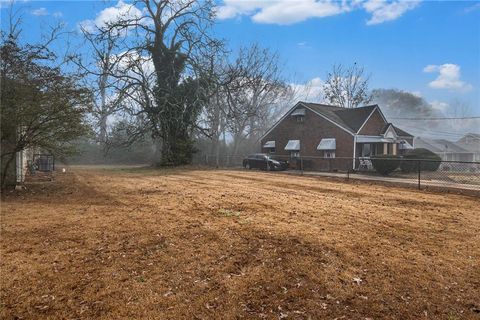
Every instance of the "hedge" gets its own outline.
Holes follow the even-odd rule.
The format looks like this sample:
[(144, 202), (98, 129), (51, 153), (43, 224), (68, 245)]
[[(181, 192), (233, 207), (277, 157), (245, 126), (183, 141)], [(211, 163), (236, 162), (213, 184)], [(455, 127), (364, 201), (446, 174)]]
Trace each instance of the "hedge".
[(379, 173), (383, 175), (387, 175), (394, 171), (395, 170), (400, 166), (401, 161), (399, 157), (392, 155), (376, 155), (371, 158), (372, 164), (375, 170)]
[(400, 166), (401, 170), (406, 173), (418, 171), (418, 166), (419, 160), (428, 160), (426, 161), (420, 161), (420, 171), (435, 171), (439, 168), (441, 161), (441, 157), (429, 150), (424, 148), (418, 148), (409, 151), (408, 153), (404, 155), (403, 160)]

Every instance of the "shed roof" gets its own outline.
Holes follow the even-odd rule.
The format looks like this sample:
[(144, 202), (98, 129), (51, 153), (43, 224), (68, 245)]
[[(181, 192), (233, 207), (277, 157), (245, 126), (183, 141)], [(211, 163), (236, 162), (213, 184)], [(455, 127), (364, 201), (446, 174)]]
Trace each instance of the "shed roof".
[(320, 142), (318, 146), (317, 145), (317, 150), (336, 150), (336, 139), (334, 138), (322, 138)]
[(300, 149), (300, 140), (289, 140), (286, 146), (285, 145), (285, 150), (290, 151), (299, 151)]

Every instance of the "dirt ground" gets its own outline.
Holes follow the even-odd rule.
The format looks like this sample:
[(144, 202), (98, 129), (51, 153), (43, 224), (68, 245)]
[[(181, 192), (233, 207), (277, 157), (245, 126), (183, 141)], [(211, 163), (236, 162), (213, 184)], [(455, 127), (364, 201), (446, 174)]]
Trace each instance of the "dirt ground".
[(480, 198), (436, 193), (370, 184), (366, 182), (345, 182), (254, 171), (117, 169), (96, 169), (73, 168), (65, 174), (57, 174), (55, 181), (32, 183), (26, 191), (10, 193), (3, 197), (1, 205), (1, 263), (0, 319), (374, 319), (480, 319)]

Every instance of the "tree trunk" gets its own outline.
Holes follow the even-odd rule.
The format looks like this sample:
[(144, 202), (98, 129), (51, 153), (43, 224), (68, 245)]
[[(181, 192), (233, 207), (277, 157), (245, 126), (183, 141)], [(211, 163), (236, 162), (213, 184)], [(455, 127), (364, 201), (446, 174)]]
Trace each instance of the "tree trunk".
[[(3, 171), (1, 177), (1, 190), (4, 190), (6, 186), (6, 180), (9, 169), (12, 162), (15, 158), (16, 157), (16, 153), (14, 151), (11, 156), (8, 159), (5, 164), (5, 166), (3, 166), (3, 160), (2, 163), (2, 169)], [(16, 181), (16, 170), (15, 172), (15, 183)]]
[[(105, 73), (100, 76), (99, 80), (100, 100), (101, 98), (100, 104), (101, 102), (100, 109), (100, 124), (99, 122), (100, 130), (100, 141), (104, 147), (107, 141), (107, 119), (109, 112), (106, 100), (106, 88), (107, 74)], [(108, 63), (103, 67), (108, 69)]]
[(153, 138), (154, 148), (154, 158), (152, 159), (154, 167), (155, 166), (160, 166), (161, 161), (162, 147), (162, 140), (158, 138)]
[(212, 139), (212, 143), (211, 154), (215, 156), (215, 165), (218, 169), (219, 165), (220, 143), (220, 136), (224, 126), (223, 123), (222, 119), (219, 118), (221, 117), (220, 110), (220, 104), (217, 96), (217, 100), (215, 104), (214, 114), (214, 118), (212, 122), (212, 127), (216, 129), (215, 130)]

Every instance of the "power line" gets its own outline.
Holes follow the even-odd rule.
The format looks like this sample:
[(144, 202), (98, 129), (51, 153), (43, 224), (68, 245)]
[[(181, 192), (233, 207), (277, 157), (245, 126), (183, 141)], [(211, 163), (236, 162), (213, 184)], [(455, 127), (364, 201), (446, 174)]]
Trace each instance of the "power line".
[(469, 117), (442, 117), (424, 118), (400, 118), (402, 117), (395, 118), (391, 118), (389, 119), (396, 120), (414, 120), (412, 121), (421, 120), (456, 120), (475, 119), (480, 119), (480, 116), (473, 116)]
[(404, 124), (403, 123), (402, 127), (407, 127), (408, 130), (413, 130), (419, 132), (421, 132), (421, 134), (431, 134), (448, 135), (452, 136), (461, 137), (465, 135), (465, 133), (456, 132), (446, 131), (442, 131), (434, 129), (428, 128), (419, 128), (412, 125)]

